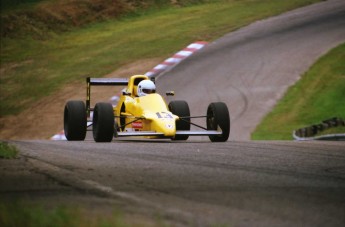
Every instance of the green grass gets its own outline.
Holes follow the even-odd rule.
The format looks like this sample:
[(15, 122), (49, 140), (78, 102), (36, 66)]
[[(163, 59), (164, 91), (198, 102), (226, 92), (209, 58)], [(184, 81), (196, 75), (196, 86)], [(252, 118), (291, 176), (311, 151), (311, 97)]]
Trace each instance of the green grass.
[[(290, 87), (284, 97), (278, 102), (276, 106), (263, 120), (258, 126), (252, 135), (252, 139), (259, 140), (287, 140), (292, 139), (292, 134), (293, 130), (320, 123), (322, 121), (333, 117), (337, 117), (345, 119), (345, 44), (343, 44), (332, 50), (327, 54), (319, 59), (299, 81), (294, 86)], [(342, 126), (339, 130), (344, 129)]]
[[(0, 227), (19, 227), (23, 226), (28, 227), (161, 227), (174, 226), (171, 219), (159, 211), (155, 211), (151, 214), (136, 214), (130, 211), (127, 213), (115, 206), (111, 208), (99, 204), (92, 208), (89, 203), (87, 205), (78, 203), (64, 203), (64, 205), (56, 205), (56, 203), (61, 204), (61, 202), (51, 202), (45, 198), (45, 202), (38, 201), (33, 198), (29, 200), (20, 198), (13, 199), (3, 198), (0, 195)], [(188, 221), (187, 226), (198, 226), (199, 221), (192, 219)], [(229, 226), (229, 224), (217, 223), (217, 221), (209, 226)]]
[(23, 201), (15, 200), (17, 201), (5, 202), (0, 202), (0, 226), (14, 227), (18, 226), (35, 227), (44, 227), (48, 226), (53, 227), (63, 227), (67, 226), (72, 227), (86, 226), (91, 227), (97, 226), (104, 227), (113, 226), (117, 227), (134, 226), (142, 226), (140, 225), (131, 225), (129, 221), (124, 220), (124, 215), (122, 212), (115, 210), (110, 214), (99, 213), (96, 215), (92, 215), (86, 214), (90, 211), (76, 205), (56, 205), (44, 206), (40, 203)]
[(264, 0), (257, 1), (249, 0), (238, 1), (234, 0), (220, 0), (215, 2), (182, 7), (170, 7), (145, 11), (138, 15), (125, 17), (120, 20), (111, 20), (101, 23), (91, 24), (86, 27), (62, 34), (49, 34), (49, 40), (36, 40), (29, 37), (24, 37), (16, 39), (2, 38), (1, 44), (0, 111), (0, 116), (17, 114), (30, 106), (36, 101), (55, 92), (65, 84), (74, 81), (80, 81), (81, 86), (86, 76), (100, 77), (127, 63), (142, 59), (159, 57), (163, 59), (194, 41), (200, 40), (211, 41), (229, 32), (237, 29), (259, 19), (270, 16), (321, 0), (298, 0), (286, 1)]
[(7, 143), (8, 142), (0, 142), (0, 158), (11, 159), (16, 157), (18, 153), (18, 151), (16, 147)]
[(75, 210), (68, 209), (61, 207), (56, 208), (49, 211), (43, 208), (38, 205), (33, 206), (25, 203), (20, 203), (13, 201), (7, 204), (3, 203), (0, 204), (0, 225), (3, 226), (29, 226), (27, 227), (33, 226), (37, 227), (50, 226), (54, 227), (65, 226), (78, 226), (77, 223), (81, 223)]
[(333, 134), (345, 134), (345, 126), (336, 126), (338, 127), (333, 127), (320, 132), (315, 135), (315, 136), (319, 136)]
[(43, 1), (48, 1), (46, 0), (1, 0), (1, 11), (6, 11), (11, 10), (24, 8), (31, 7)]

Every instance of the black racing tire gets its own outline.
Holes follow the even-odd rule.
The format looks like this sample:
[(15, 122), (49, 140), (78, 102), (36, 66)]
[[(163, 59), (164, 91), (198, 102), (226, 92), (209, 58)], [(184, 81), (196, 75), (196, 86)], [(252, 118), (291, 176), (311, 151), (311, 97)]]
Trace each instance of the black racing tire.
[(117, 122), (115, 119), (114, 124), (114, 138), (117, 138), (118, 137), (118, 133), (120, 130)]
[(114, 114), (112, 105), (109, 103), (97, 103), (95, 106), (93, 116), (93, 135), (95, 142), (111, 142), (114, 134)]
[[(191, 126), (190, 125), (190, 111), (188, 103), (185, 101), (179, 100), (175, 100), (177, 101), (171, 101), (168, 106), (170, 112), (171, 112), (175, 115), (179, 116), (180, 117), (186, 117), (185, 119), (176, 121), (176, 129), (177, 131), (181, 130), (186, 131), (184, 130), (189, 131)], [(176, 135), (176, 136), (171, 139), (173, 140), (187, 140), (189, 137), (189, 135)]]
[(83, 101), (72, 100), (67, 102), (64, 109), (64, 132), (66, 137), (68, 141), (81, 141), (85, 140), (87, 128), (87, 118), (86, 109), (85, 105)]
[(120, 117), (119, 124), (120, 122), (119, 127), (120, 131), (125, 131), (126, 119), (126, 117), (121, 115), (121, 113), (125, 113), (126, 112), (126, 108), (124, 104), (124, 102), (121, 107), (120, 113)]
[(223, 134), (219, 135), (210, 135), (209, 137), (212, 142), (224, 142), (228, 140), (230, 132), (230, 117), (228, 109), (225, 103), (221, 102), (215, 102), (217, 103), (212, 103), (208, 106), (207, 113), (207, 129), (210, 130), (214, 130), (218, 131), (221, 129)]

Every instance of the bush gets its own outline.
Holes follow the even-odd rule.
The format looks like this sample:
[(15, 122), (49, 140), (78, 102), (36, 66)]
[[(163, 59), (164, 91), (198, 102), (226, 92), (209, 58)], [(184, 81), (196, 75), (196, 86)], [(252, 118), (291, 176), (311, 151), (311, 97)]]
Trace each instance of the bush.
[(18, 152), (17, 148), (15, 146), (11, 145), (6, 142), (0, 142), (0, 158), (10, 159), (11, 158), (15, 158), (17, 156)]

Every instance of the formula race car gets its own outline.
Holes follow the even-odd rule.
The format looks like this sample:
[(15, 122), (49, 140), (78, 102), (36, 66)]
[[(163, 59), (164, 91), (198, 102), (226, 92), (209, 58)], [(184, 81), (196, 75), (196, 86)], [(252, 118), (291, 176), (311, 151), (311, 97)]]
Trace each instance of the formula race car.
[[(93, 137), (96, 142), (111, 142), (113, 138), (129, 136), (139, 136), (147, 138), (169, 138), (172, 140), (186, 140), (191, 136), (208, 136), (212, 142), (223, 142), (228, 140), (230, 129), (230, 120), (228, 108), (224, 102), (217, 102), (209, 104), (206, 115), (200, 116), (190, 116), (190, 110), (187, 102), (179, 100), (177, 101), (172, 101), (167, 105), (162, 96), (156, 93), (156, 87), (153, 79), (143, 75), (134, 75), (128, 79), (120, 78), (87, 78), (87, 95), (86, 104), (82, 101), (76, 100), (66, 102), (64, 113), (64, 130), (67, 140), (72, 141), (84, 140), (88, 129), (93, 132)], [(114, 108), (111, 103), (101, 102), (95, 104), (94, 109), (90, 107), (91, 99), (91, 86), (128, 86), (123, 89), (117, 105)], [(194, 118), (206, 118), (206, 127), (195, 124), (190, 121)], [(191, 124), (202, 130), (191, 130)], [(174, 96), (174, 92), (167, 92), (166, 95)]]

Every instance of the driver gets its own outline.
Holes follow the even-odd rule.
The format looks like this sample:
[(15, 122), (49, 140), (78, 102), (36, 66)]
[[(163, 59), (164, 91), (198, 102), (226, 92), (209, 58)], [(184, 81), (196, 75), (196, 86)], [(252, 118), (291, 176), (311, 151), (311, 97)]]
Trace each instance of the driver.
[(138, 84), (138, 88), (137, 92), (139, 97), (144, 96), (148, 94), (150, 94), (155, 93), (156, 89), (156, 87), (154, 83), (150, 80), (143, 80)]

